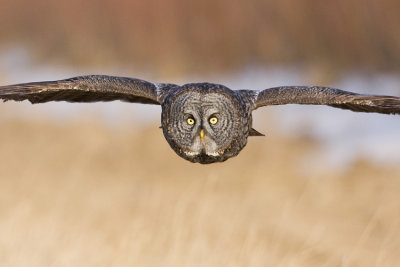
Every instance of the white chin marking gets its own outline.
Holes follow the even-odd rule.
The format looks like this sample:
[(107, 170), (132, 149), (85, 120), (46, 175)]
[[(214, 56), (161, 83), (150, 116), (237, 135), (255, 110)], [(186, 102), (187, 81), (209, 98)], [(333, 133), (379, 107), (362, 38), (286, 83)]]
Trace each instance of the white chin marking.
[[(193, 157), (194, 156), (200, 155), (200, 152), (192, 151), (185, 151), (185, 153), (184, 151), (185, 155)], [(214, 157), (216, 157), (220, 156), (221, 153), (215, 152), (206, 152), (206, 155)]]
[(209, 156), (211, 156), (215, 157), (220, 156), (220, 153), (216, 152), (208, 152), (206, 154)]
[(189, 151), (185, 151), (184, 153), (188, 156), (195, 156), (201, 154), (199, 152)]

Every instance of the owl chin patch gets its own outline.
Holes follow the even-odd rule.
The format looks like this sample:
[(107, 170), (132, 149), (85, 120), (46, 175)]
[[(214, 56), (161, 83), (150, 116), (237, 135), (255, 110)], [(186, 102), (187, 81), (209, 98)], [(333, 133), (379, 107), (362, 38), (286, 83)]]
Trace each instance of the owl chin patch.
[(219, 153), (215, 152), (211, 153), (207, 153), (204, 151), (199, 152), (189, 151), (185, 151), (184, 154), (184, 158), (190, 161), (191, 162), (196, 163), (207, 164), (217, 162), (222, 162), (229, 158), (227, 157), (225, 157)]
[(186, 158), (190, 161), (194, 163), (208, 164), (218, 162), (222, 162), (226, 160), (228, 158), (218, 155), (219, 156), (208, 155), (204, 153), (200, 153), (192, 157)]

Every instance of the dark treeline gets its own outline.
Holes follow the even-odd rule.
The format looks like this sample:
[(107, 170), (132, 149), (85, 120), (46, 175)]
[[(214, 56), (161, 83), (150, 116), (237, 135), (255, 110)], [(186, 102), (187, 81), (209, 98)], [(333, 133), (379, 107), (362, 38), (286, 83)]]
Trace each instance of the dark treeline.
[(274, 64), (286, 65), (294, 63), (328, 67), (338, 69), (364, 68), (378, 70), (398, 70), (400, 59), (400, 0), (339, 0), (335, 1), (301, 0), (262, 1), (258, 0), (211, 0), (195, 1), (173, 0), (164, 1), (152, 0), (96, 0), (75, 0), (63, 1), (41, 0), (0, 0), (0, 47), (23, 42), (34, 51), (37, 59), (89, 65), (122, 63), (133, 67), (142, 66), (146, 68), (168, 68), (171, 72), (230, 70), (249, 64), (269, 65)]

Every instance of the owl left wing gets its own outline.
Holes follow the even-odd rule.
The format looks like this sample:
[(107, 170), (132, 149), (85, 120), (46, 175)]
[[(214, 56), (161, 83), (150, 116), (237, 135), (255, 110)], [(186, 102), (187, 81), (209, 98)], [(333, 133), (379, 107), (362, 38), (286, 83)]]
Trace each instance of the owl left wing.
[(88, 76), (81, 76), (68, 79), (53, 81), (35, 82), (4, 86), (0, 86), (0, 99), (6, 101), (10, 100), (19, 101), (28, 100), (32, 103), (42, 103), (52, 101), (83, 102), (111, 101), (118, 100), (135, 103), (156, 104), (161, 104), (166, 95), (170, 89), (177, 86), (173, 84), (157, 84), (138, 79), (123, 77), (100, 75), (90, 75)]
[(346, 109), (357, 112), (371, 112), (387, 114), (400, 114), (400, 97), (379, 95), (373, 95), (359, 94), (328, 87), (308, 86), (283, 86), (257, 91), (250, 91), (242, 90), (243, 94), (247, 95), (247, 98), (251, 100), (252, 108), (256, 109), (263, 106), (293, 104), (320, 105), (326, 105), (337, 108)]

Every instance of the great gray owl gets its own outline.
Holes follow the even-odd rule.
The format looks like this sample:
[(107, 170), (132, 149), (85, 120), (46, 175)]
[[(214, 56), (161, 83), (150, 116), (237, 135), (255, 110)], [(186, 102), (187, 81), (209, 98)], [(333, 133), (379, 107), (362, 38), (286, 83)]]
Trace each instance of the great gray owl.
[(372, 112), (388, 114), (400, 114), (400, 97), (358, 94), (328, 87), (308, 86), (287, 86), (271, 88), (263, 90), (232, 90), (222, 85), (210, 83), (194, 83), (181, 86), (173, 84), (161, 83), (152, 83), (138, 79), (99, 75), (90, 75), (55, 81), (37, 82), (5, 86), (0, 87), (0, 99), (17, 101), (28, 100), (32, 103), (40, 103), (52, 101), (85, 102), (108, 101), (118, 100), (137, 103), (156, 104), (162, 106), (161, 122), (164, 136), (174, 151), (180, 156), (192, 162), (198, 162), (204, 164), (224, 161), (238, 154), (246, 144), (248, 136), (260, 136), (263, 135), (252, 128), (252, 111), (262, 106), (292, 104), (325, 105), (360, 112)]

